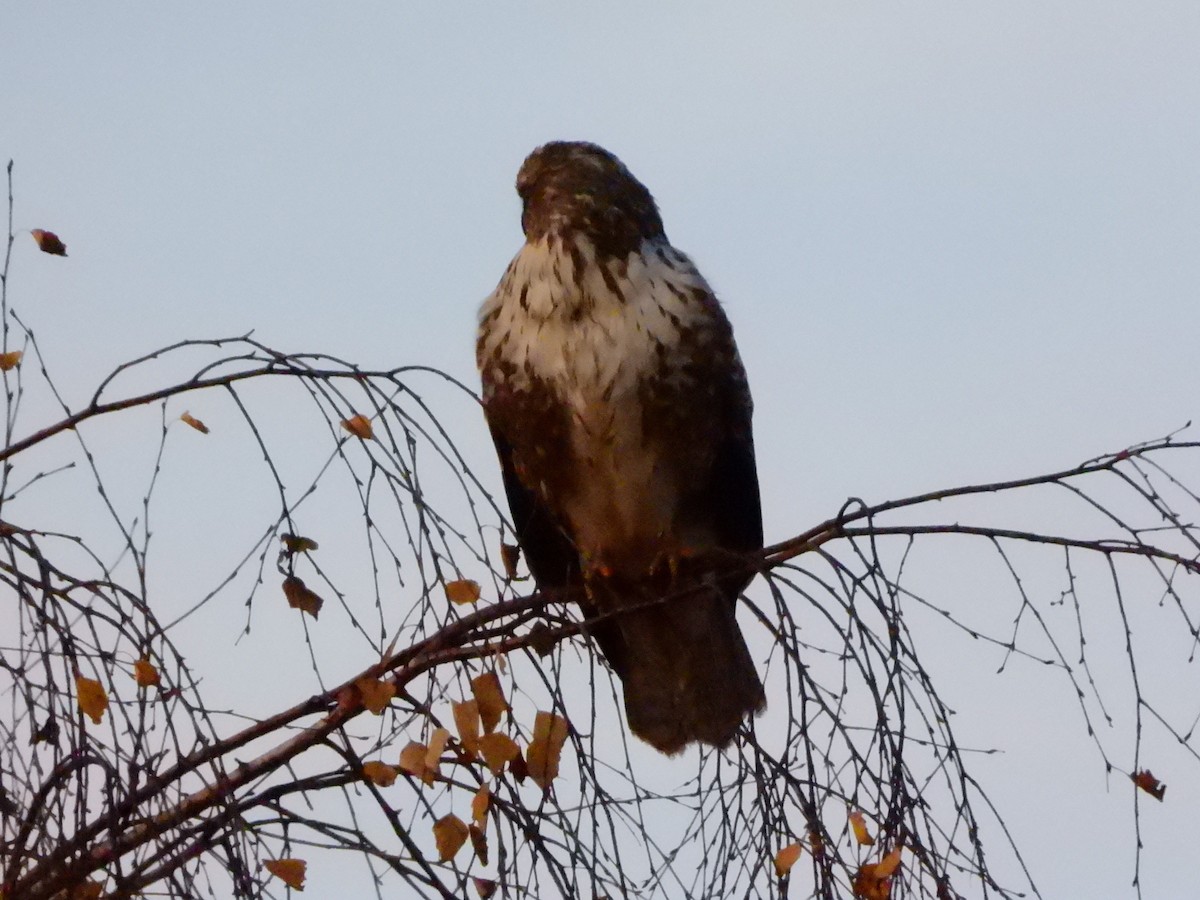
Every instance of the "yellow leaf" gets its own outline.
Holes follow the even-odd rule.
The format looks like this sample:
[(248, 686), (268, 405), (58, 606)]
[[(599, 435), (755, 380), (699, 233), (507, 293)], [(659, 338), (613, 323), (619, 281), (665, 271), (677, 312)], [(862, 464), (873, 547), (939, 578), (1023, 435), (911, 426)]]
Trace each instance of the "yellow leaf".
[(77, 690), (77, 702), (81, 711), (91, 718), (95, 724), (100, 724), (109, 702), (101, 682), (79, 675), (75, 677)]
[(479, 728), (480, 722), (478, 701), (472, 700), (460, 702), (452, 702), (452, 710), (461, 745), (466, 753), (473, 757), (478, 756), (479, 740)]
[(65, 245), (55, 233), (39, 228), (31, 229), (31, 234), (37, 245), (42, 252), (53, 255), (67, 256)]
[(147, 657), (142, 657), (134, 662), (134, 675), (136, 683), (140, 687), (145, 687), (158, 686), (160, 683), (160, 675), (156, 668)]
[(894, 847), (880, 862), (876, 864), (876, 876), (882, 878), (888, 878), (892, 876), (899, 866), (901, 861), (901, 851), (899, 847)]
[(469, 832), (467, 825), (460, 820), (456, 815), (450, 814), (437, 821), (433, 826), (433, 830), (440, 861), (445, 862), (453, 858), (468, 838)]
[(860, 866), (852, 882), (852, 889), (855, 897), (861, 900), (889, 900), (891, 893), (891, 879), (900, 865), (900, 850), (898, 846), (877, 863), (866, 863)]
[(1130, 776), (1137, 787), (1162, 802), (1165, 794), (1166, 785), (1161, 783), (1149, 770), (1142, 770)]
[(357, 414), (347, 419), (342, 420), (341, 424), (344, 429), (360, 439), (367, 440), (373, 436), (373, 429), (370, 420), (361, 414)]
[(302, 579), (295, 576), (288, 576), (283, 583), (283, 590), (288, 601), (290, 607), (299, 609), (316, 619), (324, 602), (322, 598), (306, 586)]
[(497, 888), (496, 882), (491, 880), (477, 877), (473, 877), (474, 886), (477, 893), (481, 900), (489, 900), (494, 894)]
[(265, 860), (264, 865), (270, 873), (281, 880), (289, 887), (298, 891), (303, 891), (304, 882), (306, 877), (306, 861), (292, 858), (287, 858), (276, 860)]
[(319, 545), (316, 541), (307, 537), (286, 533), (281, 535), (281, 539), (284, 545), (285, 551), (290, 555), (303, 552), (308, 552), (317, 550)]
[(365, 777), (375, 785), (383, 787), (391, 786), (397, 778), (397, 770), (392, 766), (380, 761), (368, 761), (363, 764), (362, 771)]
[(209, 434), (209, 428), (200, 420), (194, 417), (188, 412), (185, 411), (180, 417), (181, 421), (203, 434)]
[(562, 748), (568, 735), (568, 723), (566, 719), (551, 712), (537, 712), (535, 722), (533, 739), (527, 750), (526, 757), (528, 773), (543, 790), (548, 790), (554, 779), (558, 774)]
[(458, 605), (471, 604), (476, 602), (480, 599), (481, 593), (480, 585), (476, 581), (463, 579), (449, 582), (445, 584), (445, 592), (448, 599), (451, 603)]
[(802, 849), (800, 843), (792, 843), (780, 849), (776, 854), (774, 858), (774, 865), (777, 876), (781, 878), (788, 874), (801, 855)]
[(471, 805), (471, 809), (473, 822), (481, 828), (485, 826), (488, 812), (490, 805), (490, 790), (486, 784), (481, 784), (474, 796)]
[(852, 810), (849, 815), (849, 822), (853, 831), (857, 843), (861, 845), (873, 845), (875, 840), (871, 837), (864, 820), (863, 814), (857, 810)]
[(485, 867), (488, 863), (488, 847), (485, 833), (478, 826), (471, 824), (468, 830), (473, 849), (477, 857)]
[(374, 714), (379, 715), (386, 709), (396, 692), (396, 688), (392, 683), (365, 676), (355, 680), (355, 686), (358, 690), (364, 707)]
[(498, 732), (484, 735), (480, 739), (480, 749), (485, 761), (493, 775), (499, 775), (503, 772), (505, 765), (517, 757), (520, 752), (518, 745), (507, 735)]
[(471, 683), (474, 696), (477, 702), (480, 715), (485, 733), (490, 733), (494, 731), (502, 716), (510, 708), (504, 697), (498, 677), (494, 672), (487, 672), (473, 679)]
[(18, 366), (23, 358), (23, 351), (11, 351), (9, 352), (0, 354), (0, 370), (4, 371), (8, 371)]

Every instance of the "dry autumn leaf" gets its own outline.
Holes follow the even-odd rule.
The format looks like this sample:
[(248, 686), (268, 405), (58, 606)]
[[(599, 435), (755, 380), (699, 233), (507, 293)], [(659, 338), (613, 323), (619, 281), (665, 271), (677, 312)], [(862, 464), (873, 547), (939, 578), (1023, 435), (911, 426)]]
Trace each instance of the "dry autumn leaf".
[(856, 840), (858, 844), (868, 846), (874, 844), (874, 839), (868, 831), (862, 812), (857, 810), (852, 810), (849, 814), (849, 822)]
[(23, 358), (23, 351), (12, 351), (0, 354), (0, 371), (8, 371), (18, 366)]
[(281, 535), (281, 540), (287, 553), (292, 556), (297, 553), (314, 551), (318, 549), (318, 543), (310, 538), (302, 536), (286, 533)]
[(92, 719), (95, 724), (100, 724), (109, 703), (108, 698), (101, 683), (96, 680), (77, 675), (75, 679), (77, 691), (77, 702), (81, 711)]
[(808, 845), (813, 856), (820, 857), (824, 855), (824, 840), (821, 833), (814, 829), (810, 829), (807, 833)]
[(66, 246), (55, 233), (39, 228), (31, 229), (31, 234), (37, 245), (42, 252), (53, 255), (67, 256), (66, 250)]
[(477, 602), (481, 595), (481, 589), (479, 584), (472, 580), (462, 579), (449, 582), (445, 584), (445, 593), (450, 602), (457, 605), (472, 604)]
[(855, 897), (861, 900), (889, 900), (891, 893), (891, 880), (900, 864), (900, 849), (896, 847), (877, 863), (868, 863), (861, 865), (852, 882), (852, 888)]
[(69, 893), (69, 900), (98, 900), (102, 896), (103, 888), (102, 883), (93, 881), (84, 881), (71, 889)]
[(380, 715), (395, 695), (396, 689), (394, 685), (376, 678), (364, 676), (355, 681), (355, 685), (362, 700), (362, 704), (367, 710), (376, 715)]
[(448, 730), (442, 727), (438, 727), (434, 731), (429, 740), (424, 761), (427, 770), (434, 776), (440, 775), (440, 760), (450, 735)]
[(481, 900), (488, 900), (494, 895), (497, 888), (496, 882), (491, 880), (477, 877), (473, 877), (473, 883), (476, 891)]
[(498, 776), (503, 772), (505, 765), (519, 756), (520, 750), (517, 744), (507, 735), (499, 732), (485, 735), (480, 738), (480, 750), (488, 767), (492, 774)]
[(802, 849), (800, 843), (792, 843), (780, 849), (776, 854), (774, 858), (774, 865), (777, 877), (781, 878), (788, 874), (792, 868), (801, 856)]
[(264, 865), (270, 873), (281, 880), (291, 888), (298, 891), (303, 891), (307, 864), (305, 860), (290, 858), (275, 860), (265, 860)]
[(518, 567), (521, 551), (519, 546), (505, 543), (501, 543), (500, 548), (501, 561), (508, 579), (513, 580), (517, 579), (518, 575)]
[(468, 838), (469, 832), (467, 825), (455, 815), (450, 814), (437, 821), (433, 826), (433, 830), (440, 861), (445, 862), (453, 858)]
[(490, 805), (490, 790), (486, 784), (481, 784), (472, 800), (471, 809), (473, 822), (481, 828), (485, 826), (488, 812)]
[(485, 867), (488, 863), (488, 848), (486, 836), (482, 829), (472, 823), (468, 829), (473, 849), (477, 857)]
[(357, 414), (347, 419), (342, 420), (341, 424), (344, 429), (360, 439), (367, 440), (373, 436), (373, 429), (370, 420), (361, 414)]
[(295, 576), (288, 576), (283, 583), (283, 590), (288, 601), (290, 607), (299, 609), (316, 619), (324, 602), (322, 598), (306, 586), (303, 580)]
[(136, 683), (140, 687), (145, 687), (158, 686), (160, 683), (160, 676), (158, 671), (147, 657), (142, 657), (134, 662), (134, 675)]
[(407, 773), (419, 778), (427, 784), (432, 783), (433, 779), (426, 766), (426, 761), (428, 749), (424, 743), (412, 741), (402, 750), (399, 759), (399, 768)]
[(362, 769), (363, 775), (374, 784), (381, 787), (389, 787), (395, 782), (398, 773), (396, 768), (381, 761), (368, 761), (363, 764)]
[(525, 759), (518, 749), (517, 755), (509, 762), (508, 767), (509, 772), (519, 784), (523, 784), (528, 775), (528, 768)]
[(488, 734), (494, 731), (502, 716), (510, 708), (504, 697), (498, 677), (494, 672), (487, 672), (471, 680), (472, 691), (477, 702), (484, 732)]
[(179, 416), (181, 421), (203, 434), (209, 434), (210, 430), (202, 421), (194, 417), (186, 411)]
[(562, 748), (568, 735), (569, 726), (566, 719), (553, 713), (539, 711), (536, 715), (533, 739), (526, 752), (526, 759), (528, 774), (545, 792), (558, 774)]
[(478, 701), (472, 700), (457, 702), (452, 702), (452, 711), (459, 737), (460, 744), (465, 752), (472, 757), (478, 756), (479, 747), (479, 730), (480, 722)]
[(1142, 770), (1130, 776), (1136, 786), (1162, 803), (1165, 793), (1166, 785), (1161, 783), (1149, 770)]

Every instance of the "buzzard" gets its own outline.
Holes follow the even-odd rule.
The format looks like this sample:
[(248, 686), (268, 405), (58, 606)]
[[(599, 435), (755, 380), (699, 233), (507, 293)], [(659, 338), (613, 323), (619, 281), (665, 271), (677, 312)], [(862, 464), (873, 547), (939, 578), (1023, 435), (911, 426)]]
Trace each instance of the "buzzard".
[(521, 166), (515, 186), (523, 202), (522, 225), (526, 241), (481, 309), (477, 346), (485, 413), (495, 443), (517, 536), (539, 588), (576, 589), (593, 638), (623, 683), (627, 718), (633, 733), (669, 755), (696, 741), (720, 747), (727, 745), (745, 718), (765, 707), (763, 688), (735, 618), (736, 599), (751, 577), (744, 556), (762, 547), (761, 513), (751, 427), (752, 401), (728, 320), (709, 286), (688, 257), (670, 245), (652, 195), (613, 154), (589, 142), (553, 142), (537, 148)]

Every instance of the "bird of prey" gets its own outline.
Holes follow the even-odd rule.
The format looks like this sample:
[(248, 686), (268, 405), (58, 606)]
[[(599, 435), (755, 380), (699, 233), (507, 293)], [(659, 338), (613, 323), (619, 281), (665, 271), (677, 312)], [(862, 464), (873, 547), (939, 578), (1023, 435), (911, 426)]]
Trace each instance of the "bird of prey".
[(692, 742), (726, 747), (743, 721), (765, 707), (764, 690), (735, 618), (736, 599), (753, 575), (746, 556), (762, 547), (761, 511), (751, 426), (752, 400), (730, 325), (712, 290), (688, 257), (670, 245), (652, 195), (613, 154), (589, 142), (552, 142), (539, 147), (522, 163), (517, 179), (525, 243), (481, 308), (477, 347), (485, 413), (495, 443), (517, 536), (534, 579), (541, 589), (575, 589), (593, 638), (622, 682), (630, 730), (663, 753), (674, 754)]

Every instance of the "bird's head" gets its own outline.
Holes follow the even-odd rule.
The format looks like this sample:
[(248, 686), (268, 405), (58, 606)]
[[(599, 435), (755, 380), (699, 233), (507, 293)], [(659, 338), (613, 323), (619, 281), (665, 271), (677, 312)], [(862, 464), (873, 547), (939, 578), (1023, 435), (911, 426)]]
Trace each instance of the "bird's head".
[(551, 142), (539, 147), (528, 156), (519, 170), (516, 186), (523, 203), (522, 227), (528, 241), (532, 243), (548, 237), (567, 239), (582, 236), (590, 240), (599, 256), (623, 258), (638, 249), (645, 240), (665, 237), (661, 218), (652, 195), (629, 171), (617, 157), (597, 145), (585, 142)]

